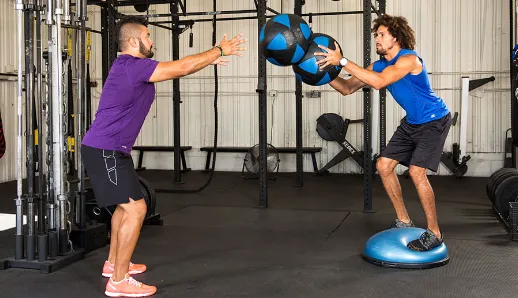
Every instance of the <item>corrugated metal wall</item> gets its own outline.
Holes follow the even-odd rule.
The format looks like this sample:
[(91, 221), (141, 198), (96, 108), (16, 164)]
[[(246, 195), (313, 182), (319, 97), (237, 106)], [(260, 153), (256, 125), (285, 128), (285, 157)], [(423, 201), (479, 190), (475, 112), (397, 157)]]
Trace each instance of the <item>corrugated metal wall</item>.
[[(16, 175), (16, 163), (15, 154), (16, 150), (17, 116), (16, 102), (17, 98), (17, 84), (16, 77), (12, 77), (10, 81), (4, 80), (0, 81), (0, 111), (2, 118), (4, 132), (6, 140), (6, 153), (0, 160), (0, 181), (14, 180)], [(0, 73), (13, 73), (17, 68), (17, 54), (19, 49), (17, 47), (17, 27), (16, 18), (17, 14), (14, 8), (14, 1), (0, 1), (0, 45), (1, 49), (0, 54)]]
[[(417, 50), (424, 59), (434, 88), (445, 100), (453, 112), (460, 112), (461, 76), (468, 76), (474, 79), (496, 76), (496, 80), (470, 93), (470, 110), (462, 119), (468, 121), (468, 153), (472, 156), (468, 175), (488, 175), (502, 164), (505, 130), (510, 127), (509, 96), (509, 6), (507, 0), (393, 0), (388, 2), (387, 13), (407, 17), (417, 36)], [(218, 146), (251, 146), (258, 142), (258, 102), (255, 90), (257, 86), (257, 20), (241, 20), (230, 22), (219, 22), (217, 30), (218, 42), (226, 32), (230, 37), (241, 32), (250, 40), (244, 57), (232, 57), (230, 66), (219, 68), (219, 93), (218, 100)], [(182, 100), (182, 144), (193, 146), (193, 151), (187, 152), (188, 166), (194, 169), (204, 168), (205, 155), (199, 151), (200, 146), (212, 146), (214, 134), (214, 70), (210, 67), (181, 80)], [(316, 118), (323, 113), (337, 113), (348, 119), (363, 118), (362, 91), (344, 98), (328, 86), (316, 87), (304, 85), (304, 93), (314, 90), (322, 91), (321, 98), (305, 98), (303, 112), (303, 146), (322, 146), (324, 151), (317, 155), (319, 165), (323, 166), (342, 149), (336, 144), (323, 141), (315, 132)], [(268, 90), (275, 91), (276, 96), (268, 96), (268, 141), (275, 146), (295, 146), (295, 79), (290, 67), (282, 68), (268, 63)], [(351, 60), (361, 65), (363, 60), (363, 17), (359, 15), (313, 17), (313, 32), (321, 32), (332, 36), (338, 40), (346, 56)], [(172, 82), (157, 83), (157, 97), (136, 144), (145, 145), (172, 145)], [(181, 36), (180, 57), (211, 49), (212, 29), (210, 21), (194, 25), (194, 49), (188, 46), (188, 31)], [(303, 12), (346, 11), (361, 10), (363, 1), (308, 0)], [(2, 46), (15, 48), (15, 16), (12, 1), (1, 2)], [(5, 82), (0, 84), (3, 96), (2, 113), (7, 124), (8, 139), (12, 140), (15, 132), (13, 115), (16, 83)], [(100, 86), (92, 91), (94, 113), (101, 93), (101, 38), (93, 33), (91, 70), (93, 79), (97, 80)], [(152, 37), (155, 42), (157, 61), (171, 60), (171, 36), (168, 30), (151, 26)], [(391, 136), (404, 113), (389, 95), (387, 101), (387, 138)], [(218, 153), (217, 170), (241, 170), (243, 154)], [(173, 162), (172, 153), (146, 153), (145, 167), (171, 169)], [(0, 160), (0, 181), (14, 179), (14, 144), (11, 140), (7, 156)], [(218, 10), (256, 9), (252, 0), (218, 1)], [(361, 124), (352, 124), (346, 138), (361, 151), (363, 143), (363, 129)], [(212, 0), (189, 0), (187, 10), (192, 11), (212, 11)], [(271, 8), (284, 13), (293, 13), (293, 0), (270, 1)], [(361, 168), (349, 159), (332, 168), (332, 172), (361, 172)], [(0, 57), (2, 71), (13, 71), (9, 67), (15, 60), (14, 51), (7, 50)], [(100, 29), (100, 8), (91, 6), (89, 10), (89, 26)], [(295, 155), (282, 155), (281, 171), (293, 171), (295, 167)], [(459, 140), (459, 126), (451, 130), (445, 149), (451, 151), (451, 145)], [(153, 5), (149, 13), (168, 13), (168, 5)], [(304, 157), (304, 171), (312, 171), (311, 159)], [(124, 13), (137, 13), (132, 7), (119, 9)], [(441, 168), (439, 174), (449, 175), (445, 168)]]

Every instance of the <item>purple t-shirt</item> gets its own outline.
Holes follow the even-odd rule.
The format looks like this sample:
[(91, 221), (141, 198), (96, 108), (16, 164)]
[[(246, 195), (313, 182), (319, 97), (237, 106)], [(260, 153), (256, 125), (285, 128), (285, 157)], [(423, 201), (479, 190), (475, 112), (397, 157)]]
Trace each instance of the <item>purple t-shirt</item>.
[(129, 55), (122, 55), (117, 57), (112, 66), (103, 88), (97, 113), (91, 126), (85, 135), (82, 143), (88, 146), (100, 149), (122, 151), (120, 152), (130, 153), (146, 117), (155, 98), (155, 88), (154, 83), (148, 82), (158, 63), (157, 61), (146, 58), (140, 58)]

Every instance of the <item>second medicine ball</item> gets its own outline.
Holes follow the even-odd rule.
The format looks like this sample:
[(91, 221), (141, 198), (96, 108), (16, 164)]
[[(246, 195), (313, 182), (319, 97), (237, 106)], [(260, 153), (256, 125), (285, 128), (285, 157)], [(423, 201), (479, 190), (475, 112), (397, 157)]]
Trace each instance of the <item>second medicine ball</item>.
[[(304, 56), (298, 64), (292, 66), (297, 78), (297, 79), (309, 85), (316, 86), (327, 84), (335, 79), (339, 74), (342, 67), (330, 65), (321, 70), (319, 65), (315, 64), (320, 60), (325, 58), (325, 56), (316, 56), (315, 53), (324, 52), (324, 50), (318, 47), (320, 45), (324, 46), (332, 50), (336, 50), (335, 45), (335, 39), (325, 34), (314, 33), (310, 45)], [(342, 51), (340, 47), (340, 54)]]
[(307, 23), (299, 16), (292, 14), (279, 14), (267, 22), (263, 27), (259, 36), (259, 47), (269, 62), (279, 66), (285, 66), (292, 65), (300, 61), (309, 46), (309, 40), (312, 34), (311, 30)]

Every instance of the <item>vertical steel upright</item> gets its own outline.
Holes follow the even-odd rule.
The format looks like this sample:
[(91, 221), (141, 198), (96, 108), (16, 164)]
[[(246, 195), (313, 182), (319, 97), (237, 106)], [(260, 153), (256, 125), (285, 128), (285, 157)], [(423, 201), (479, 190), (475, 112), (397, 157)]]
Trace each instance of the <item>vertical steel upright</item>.
[(518, 65), (514, 65), (518, 62), (518, 58), (515, 52), (515, 47), (518, 42), (513, 35), (515, 31), (513, 18), (516, 17), (518, 20), (518, 1), (516, 1), (516, 7), (513, 0), (510, 0), (509, 3), (510, 7), (509, 14), (510, 32), (509, 31), (510, 40), (510, 76), (511, 90), (510, 94), (511, 98), (511, 128), (513, 148), (512, 149), (512, 159), (514, 167), (518, 169)]
[[(86, 76), (85, 72), (86, 62), (86, 31), (85, 29), (87, 17), (87, 0), (79, 0), (77, 3), (78, 21), (80, 30), (78, 36), (79, 51), (78, 60), (78, 75), (77, 79), (78, 97), (77, 103), (78, 111), (78, 136), (77, 143), (79, 146), (82, 142), (83, 134), (87, 125), (84, 114), (85, 110), (85, 101), (86, 88), (90, 88), (86, 84)], [(85, 214), (86, 214), (85, 205), (85, 187), (84, 183), (85, 171), (82, 159), (81, 149), (78, 146), (76, 150), (78, 162), (78, 181), (79, 179), (77, 198), (78, 196), (78, 209), (77, 207), (78, 216), (77, 221), (79, 229), (86, 229)]]
[[(44, 191), (43, 187), (44, 183), (44, 169), (43, 148), (44, 144), (42, 143), (44, 107), (42, 66), (43, 68), (42, 44), (42, 36), (41, 25), (42, 19), (41, 15), (43, 9), (42, 0), (36, 0), (36, 13), (35, 17), (36, 27), (36, 78), (36, 96), (38, 100), (37, 138), (38, 142), (37, 150), (38, 156), (38, 215), (40, 217), (46, 214), (46, 206), (44, 196)], [(37, 244), (38, 258), (38, 262), (44, 262), (47, 260), (48, 246), (48, 237), (46, 231), (46, 221), (38, 221), (38, 240)]]
[[(381, 152), (385, 149), (386, 145), (386, 88), (382, 88), (380, 91), (380, 114), (379, 112), (380, 117), (379, 121), (380, 129), (380, 147), (378, 152), (381, 154)], [(386, 11), (386, 0), (377, 0), (379, 1), (379, 5), (378, 10), (380, 14), (380, 15), (384, 15)]]
[(23, 12), (24, 6), (22, 0), (17, 0), (15, 6), (17, 13), (17, 42), (18, 48), (17, 57), (18, 71), (17, 94), (17, 98), (16, 102), (17, 106), (17, 131), (16, 154), (16, 169), (17, 191), (17, 195), (15, 200), (16, 206), (16, 222), (15, 245), (15, 260), (21, 260), (24, 256), (24, 246), (23, 223), (23, 208), (24, 201), (23, 197), (22, 180), (22, 137), (23, 133), (22, 120), (23, 115), (22, 110), (23, 105), (22, 100), (23, 95), (22, 90), (22, 74), (23, 70), (22, 65), (23, 50), (24, 46), (23, 41)]
[[(363, 88), (364, 100), (364, 179), (364, 212), (368, 212), (372, 210), (372, 159), (371, 136), (372, 132), (371, 125), (371, 87), (367, 87)], [(371, 13), (372, 12), (371, 5), (371, 0), (363, 0), (363, 12), (364, 34), (364, 68), (371, 64), (371, 34), (370, 30), (372, 18)]]
[[(173, 135), (174, 157), (174, 161), (173, 182), (177, 184), (181, 183), (181, 167), (180, 163), (181, 159), (180, 145), (181, 139), (181, 112), (180, 108), (181, 104), (180, 83), (180, 79), (173, 79)], [(178, 8), (178, 0), (171, 0), (170, 9), (172, 24), (172, 56), (173, 60), (179, 60), (179, 40), (180, 34)]]
[[(267, 163), (267, 151), (266, 153), (267, 145), (267, 83), (266, 60), (265, 56), (259, 51), (258, 56), (258, 86), (256, 91), (258, 92), (259, 116), (259, 153), (260, 157), (259, 172), (259, 181), (260, 185), (259, 192), (259, 207), (268, 208)], [(257, 3), (258, 25), (258, 37), (260, 32), (260, 31), (266, 23), (266, 8), (267, 10), (266, 0), (258, 0)]]
[[(295, 79), (296, 111), (296, 173), (295, 186), (303, 186), (303, 163), (302, 148), (303, 144), (302, 125), (302, 102), (303, 98), (302, 89), (302, 81)], [(294, 14), (300, 16), (302, 15), (302, 10), (305, 0), (295, 0), (295, 5)]]
[(102, 69), (103, 85), (109, 73), (110, 68), (113, 62), (117, 56), (117, 43), (115, 30), (116, 22), (116, 17), (115, 13), (116, 5), (115, 7), (116, 1), (114, 0), (107, 0), (105, 4), (101, 8), (101, 21), (102, 43), (102, 51), (103, 55), (102, 64)]
[(26, 249), (26, 257), (28, 261), (33, 261), (36, 257), (36, 238), (35, 189), (35, 171), (33, 118), (32, 116), (35, 110), (34, 103), (34, 38), (34, 0), (26, 0), (24, 12), (25, 62), (25, 119), (26, 153), (27, 185), (27, 234), (25, 239)]

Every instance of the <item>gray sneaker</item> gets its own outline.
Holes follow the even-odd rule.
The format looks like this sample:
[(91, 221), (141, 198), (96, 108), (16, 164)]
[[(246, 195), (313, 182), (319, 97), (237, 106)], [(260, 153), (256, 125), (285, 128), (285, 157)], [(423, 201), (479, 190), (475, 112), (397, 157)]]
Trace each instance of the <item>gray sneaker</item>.
[(414, 227), (412, 220), (408, 223), (403, 222), (397, 219), (391, 224), (390, 228), (399, 228)]
[(428, 251), (442, 244), (443, 242), (443, 236), (441, 233), (441, 238), (438, 238), (433, 232), (428, 229), (419, 237), (419, 238), (408, 243), (407, 247), (415, 251)]

